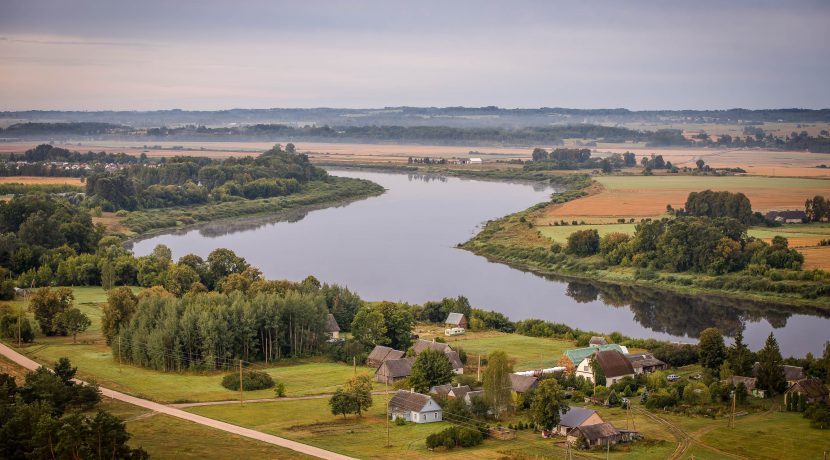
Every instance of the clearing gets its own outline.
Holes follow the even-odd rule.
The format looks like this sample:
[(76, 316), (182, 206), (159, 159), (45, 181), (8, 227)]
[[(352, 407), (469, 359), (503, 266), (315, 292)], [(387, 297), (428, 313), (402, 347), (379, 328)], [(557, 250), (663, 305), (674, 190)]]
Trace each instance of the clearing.
[(0, 179), (0, 184), (7, 184), (14, 183), (26, 185), (69, 185), (83, 187), (84, 183), (80, 178), (72, 177), (57, 177), (35, 176), (2, 176)]

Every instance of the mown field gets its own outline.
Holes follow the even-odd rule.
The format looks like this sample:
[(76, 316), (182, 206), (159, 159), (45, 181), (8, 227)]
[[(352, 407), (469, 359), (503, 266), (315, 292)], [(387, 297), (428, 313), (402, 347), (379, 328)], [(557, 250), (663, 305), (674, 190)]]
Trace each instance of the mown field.
[(84, 184), (80, 178), (68, 177), (52, 177), (30, 176), (0, 176), (0, 184), (12, 184), (14, 183), (28, 185), (69, 185), (82, 187)]
[(742, 192), (748, 196), (754, 210), (763, 212), (771, 210), (803, 209), (805, 200), (816, 195), (826, 195), (830, 187), (830, 181), (817, 179), (741, 176), (735, 177), (695, 176), (603, 176), (595, 178), (602, 186), (602, 190), (598, 193), (560, 205), (550, 207), (543, 217), (539, 218), (538, 224), (550, 223), (563, 219), (567, 221), (593, 219), (592, 223), (615, 223), (618, 218), (656, 217), (665, 213), (668, 204), (675, 208), (683, 208), (689, 193), (708, 189), (722, 191)]

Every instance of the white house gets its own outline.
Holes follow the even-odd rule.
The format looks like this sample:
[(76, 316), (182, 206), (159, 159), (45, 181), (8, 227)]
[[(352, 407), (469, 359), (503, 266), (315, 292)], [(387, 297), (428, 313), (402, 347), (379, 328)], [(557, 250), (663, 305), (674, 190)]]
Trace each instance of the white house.
[(628, 376), (634, 377), (635, 371), (630, 361), (618, 350), (608, 350), (598, 351), (582, 360), (576, 368), (576, 375), (581, 376), (592, 383), (596, 383), (593, 369), (591, 364), (595, 359), (602, 370), (606, 380), (605, 386), (610, 386)]
[(469, 163), (472, 164), (482, 164), (482, 159), (480, 158), (469, 158)]
[(430, 396), (410, 391), (402, 390), (398, 390), (389, 402), (388, 411), (388, 416), (393, 420), (401, 418), (408, 422), (421, 423), (429, 423), (442, 421), (443, 415), (442, 409)]

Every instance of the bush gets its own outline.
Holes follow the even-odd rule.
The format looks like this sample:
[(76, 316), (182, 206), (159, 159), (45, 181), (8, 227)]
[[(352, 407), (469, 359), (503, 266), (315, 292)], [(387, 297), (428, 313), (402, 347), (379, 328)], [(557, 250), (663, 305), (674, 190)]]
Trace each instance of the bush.
[(398, 426), (405, 426), (406, 424), (406, 423), (405, 419), (398, 417), (399, 418), (395, 418), (395, 425)]
[(426, 439), (426, 446), (430, 449), (434, 449), (442, 446), (451, 449), (455, 447), (472, 447), (479, 444), (483, 441), (483, 434), (478, 430), (453, 426), (442, 431), (429, 435)]
[[(264, 372), (251, 370), (245, 370), (243, 373), (243, 382), (242, 380), (243, 391), (250, 391), (270, 388), (274, 386), (274, 382), (270, 375)], [(222, 386), (230, 390), (237, 391), (240, 385), (238, 371), (225, 376), (222, 381)]]

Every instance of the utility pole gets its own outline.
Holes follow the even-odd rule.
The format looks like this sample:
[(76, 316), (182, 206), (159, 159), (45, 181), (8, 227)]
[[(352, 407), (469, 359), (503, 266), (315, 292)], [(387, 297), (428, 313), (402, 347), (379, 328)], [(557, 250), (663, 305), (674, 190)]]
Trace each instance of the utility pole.
[(734, 390), (732, 393), (732, 404), (730, 420), (730, 428), (734, 428), (735, 426), (735, 413), (736, 397), (736, 393)]
[(356, 356), (353, 356), (353, 375), (356, 375)]
[(386, 447), (390, 447), (390, 441), (389, 420), (390, 416), (389, 409), (389, 402), (390, 404), (388, 389), (388, 379), (384, 379), (385, 381), (386, 413)]
[(119, 366), (122, 362), (121, 357), (121, 337), (119, 334), (118, 339), (118, 358)]
[(481, 380), (481, 354), (478, 354), (478, 358), (477, 375), (477, 381), (480, 382)]
[(243, 378), (242, 365), (242, 361), (240, 357), (239, 362), (239, 377), (240, 383), (239, 381), (240, 401), (240, 405), (244, 404), (243, 387)]
[(610, 454), (610, 439), (607, 440), (607, 445), (606, 460), (609, 460)]

